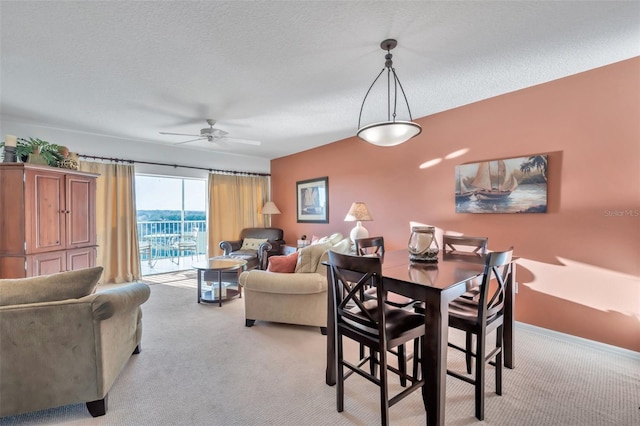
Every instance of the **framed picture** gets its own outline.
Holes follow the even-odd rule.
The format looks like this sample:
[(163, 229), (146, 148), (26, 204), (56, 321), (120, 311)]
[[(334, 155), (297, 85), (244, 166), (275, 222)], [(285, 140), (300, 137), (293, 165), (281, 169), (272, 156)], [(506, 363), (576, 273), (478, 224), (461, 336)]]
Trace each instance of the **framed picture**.
[(543, 154), (529, 156), (495, 160), (459, 165), (455, 167), (455, 197), (456, 213), (547, 213), (547, 155)]
[(297, 222), (314, 223), (329, 223), (328, 206), (328, 177), (324, 177), (296, 182), (297, 196)]

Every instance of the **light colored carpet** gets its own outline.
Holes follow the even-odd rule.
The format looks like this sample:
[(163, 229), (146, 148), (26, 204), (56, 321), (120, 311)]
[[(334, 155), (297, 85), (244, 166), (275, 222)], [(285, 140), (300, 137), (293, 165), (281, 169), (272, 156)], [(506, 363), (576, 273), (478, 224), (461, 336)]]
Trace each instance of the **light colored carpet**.
[[(335, 406), (335, 388), (325, 385), (325, 338), (316, 328), (258, 322), (251, 329), (244, 326), (243, 299), (234, 299), (221, 306), (196, 303), (195, 284), (192, 272), (152, 277), (150, 300), (144, 305), (142, 353), (133, 356), (111, 389), (107, 416), (92, 419), (83, 403), (0, 419), (0, 425), (335, 425), (379, 425), (378, 387), (355, 375), (346, 381), (345, 412), (337, 413)], [(535, 328), (519, 325), (516, 334), (516, 370), (504, 369), (503, 397), (493, 394), (493, 368), (488, 366), (485, 422), (474, 419), (473, 386), (449, 377), (447, 382), (446, 421), (447, 425), (609, 425), (622, 426), (640, 425), (640, 359), (637, 354), (603, 350), (580, 341), (537, 332)], [(415, 393), (391, 408), (391, 423), (395, 425), (425, 425), (424, 408), (419, 393)], [(449, 366), (463, 368), (463, 359), (451, 354)], [(394, 381), (392, 390), (397, 391), (400, 386)], [(356, 353), (356, 346), (349, 346), (350, 353)]]

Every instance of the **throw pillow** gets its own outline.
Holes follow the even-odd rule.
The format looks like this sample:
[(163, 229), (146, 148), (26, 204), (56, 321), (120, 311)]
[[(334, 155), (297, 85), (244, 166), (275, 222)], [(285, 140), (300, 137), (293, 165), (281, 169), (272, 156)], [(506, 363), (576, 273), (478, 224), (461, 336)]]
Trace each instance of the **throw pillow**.
[(271, 272), (288, 273), (294, 273), (296, 266), (298, 258), (298, 253), (297, 251), (288, 255), (273, 256), (269, 257), (267, 271)]
[(263, 243), (268, 241), (268, 239), (263, 239), (245, 238), (242, 243), (241, 250), (258, 250), (259, 246)]
[(57, 301), (80, 298), (92, 294), (103, 272), (103, 267), (93, 267), (84, 269), (28, 278), (14, 279), (0, 279), (0, 306)]
[(343, 236), (342, 234), (338, 232), (333, 234), (328, 237), (328, 241), (332, 243), (332, 245), (336, 245), (337, 244), (342, 240), (343, 240)]
[(329, 243), (317, 243), (298, 250), (298, 259), (295, 271), (297, 273), (310, 273), (315, 272), (318, 268), (318, 264), (323, 254), (333, 246)]
[(333, 246), (331, 250), (342, 254), (347, 254), (351, 253), (351, 249), (352, 243), (350, 239), (351, 238), (345, 238)]

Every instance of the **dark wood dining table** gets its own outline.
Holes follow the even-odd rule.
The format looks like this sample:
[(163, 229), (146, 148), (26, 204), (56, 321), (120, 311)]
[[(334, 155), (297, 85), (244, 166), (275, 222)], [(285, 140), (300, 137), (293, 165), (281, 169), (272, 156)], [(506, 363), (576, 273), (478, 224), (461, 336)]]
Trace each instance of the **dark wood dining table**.
[[(426, 263), (410, 262), (408, 250), (387, 251), (383, 257), (382, 272), (385, 289), (425, 303), (425, 337), (422, 348), (422, 377), (426, 380), (421, 390), (426, 412), (426, 425), (445, 425), (446, 378), (448, 342), (448, 304), (466, 291), (466, 282), (482, 275), (486, 257), (478, 254), (448, 254), (440, 252), (438, 262), (432, 264)], [(503, 354), (505, 368), (515, 368), (514, 343), (515, 271), (515, 257), (507, 270), (504, 328)], [(335, 329), (332, 298), (328, 296), (326, 383), (331, 386), (336, 384), (335, 343)], [(331, 283), (330, 268), (327, 268), (327, 280)]]

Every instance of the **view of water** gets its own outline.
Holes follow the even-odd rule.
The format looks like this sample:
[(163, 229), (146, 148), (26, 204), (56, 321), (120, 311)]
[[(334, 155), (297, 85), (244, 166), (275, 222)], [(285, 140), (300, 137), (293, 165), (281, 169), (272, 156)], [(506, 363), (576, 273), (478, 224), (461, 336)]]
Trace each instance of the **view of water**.
[(540, 185), (525, 184), (519, 186), (512, 192), (510, 196), (500, 200), (479, 200), (474, 196), (467, 200), (456, 202), (456, 213), (542, 213), (546, 213), (547, 195), (546, 186)]

